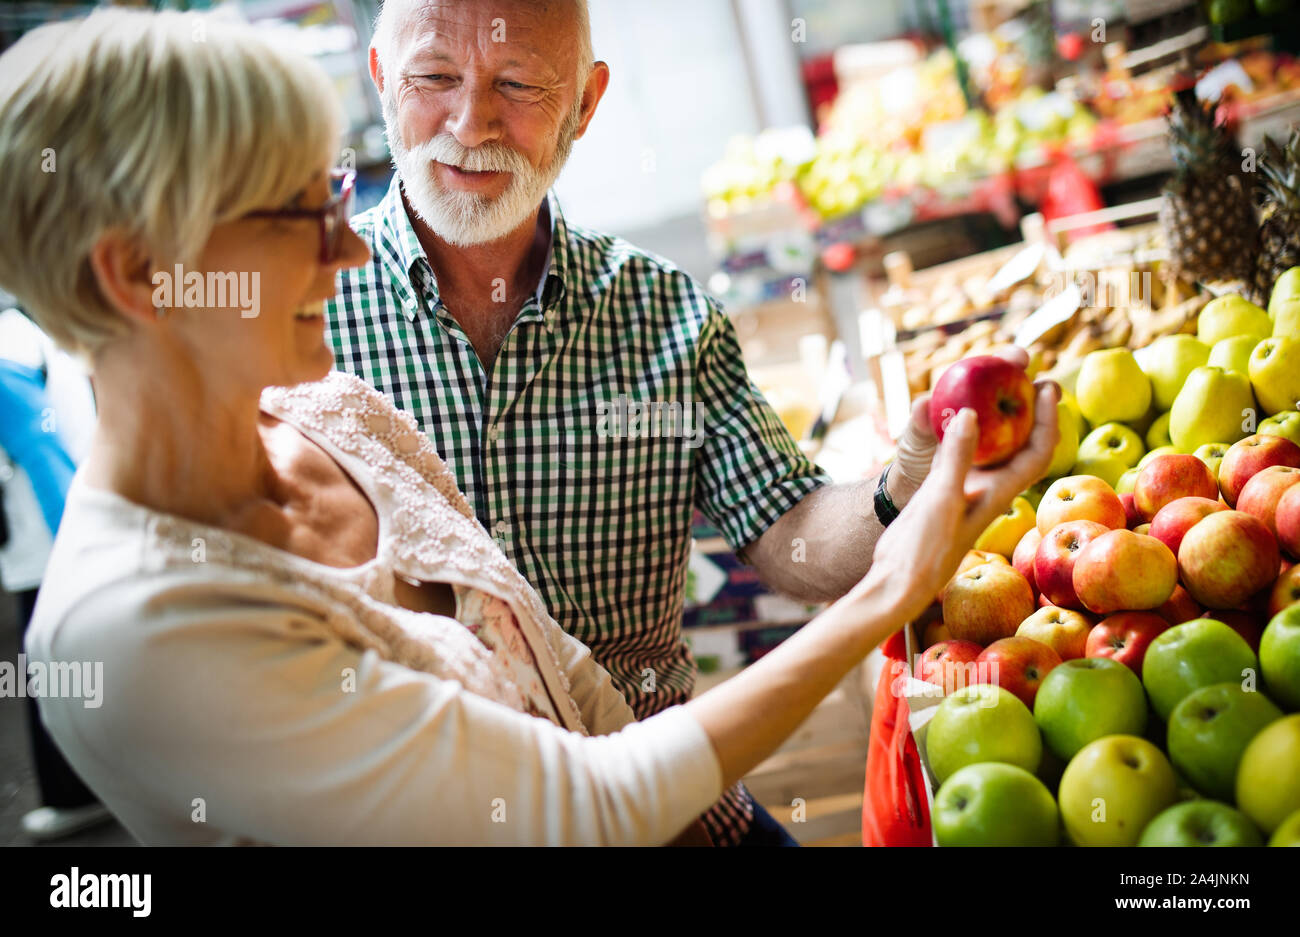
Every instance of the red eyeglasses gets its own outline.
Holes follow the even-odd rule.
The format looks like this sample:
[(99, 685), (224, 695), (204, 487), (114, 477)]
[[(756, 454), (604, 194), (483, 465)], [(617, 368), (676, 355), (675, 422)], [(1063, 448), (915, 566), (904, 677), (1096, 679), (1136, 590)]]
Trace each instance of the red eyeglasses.
[(311, 209), (268, 209), (249, 212), (243, 217), (276, 218), (315, 218), (319, 221), (321, 242), (320, 259), (321, 264), (328, 264), (338, 257), (342, 231), (346, 228), (354, 205), (356, 172), (352, 170), (332, 170), (330, 174), (332, 185), (337, 183), (337, 193), (319, 208)]

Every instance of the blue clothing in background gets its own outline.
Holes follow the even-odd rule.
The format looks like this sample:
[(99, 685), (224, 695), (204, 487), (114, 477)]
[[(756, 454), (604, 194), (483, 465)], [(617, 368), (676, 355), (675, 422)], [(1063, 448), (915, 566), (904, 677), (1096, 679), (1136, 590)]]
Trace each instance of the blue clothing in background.
[(50, 408), (41, 371), (6, 359), (0, 359), (0, 446), (12, 461), (27, 473), (52, 536), (57, 531), (68, 489), (76, 467), (56, 432), (46, 430), (43, 425)]

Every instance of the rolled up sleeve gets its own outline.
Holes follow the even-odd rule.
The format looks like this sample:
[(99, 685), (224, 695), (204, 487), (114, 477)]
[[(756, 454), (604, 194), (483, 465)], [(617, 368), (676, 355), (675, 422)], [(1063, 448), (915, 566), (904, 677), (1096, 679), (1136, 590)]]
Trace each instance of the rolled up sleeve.
[(699, 398), (704, 407), (703, 441), (697, 460), (698, 479), (696, 506), (719, 530), (732, 548), (737, 551), (755, 540), (807, 494), (832, 480), (801, 452), (792, 436), (748, 375), (732, 323), (722, 310), (711, 303), (709, 317), (702, 332), (698, 373)]

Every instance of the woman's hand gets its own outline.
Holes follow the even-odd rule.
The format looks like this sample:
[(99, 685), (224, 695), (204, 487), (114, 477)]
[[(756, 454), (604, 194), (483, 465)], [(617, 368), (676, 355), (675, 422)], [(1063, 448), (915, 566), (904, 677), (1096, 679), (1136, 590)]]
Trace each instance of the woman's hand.
[(1037, 384), (1035, 423), (1026, 445), (1007, 463), (988, 469), (972, 468), (972, 457), (979, 438), (975, 412), (964, 408), (950, 422), (925, 482), (877, 542), (870, 571), (846, 598), (875, 594), (886, 601), (886, 607), (898, 611), (897, 621), (910, 621), (922, 612), (955, 571), (961, 559), (989, 523), (1006, 508), (1017, 494), (1042, 478), (1048, 468), (1058, 437), (1056, 405), (1061, 393), (1053, 381)]

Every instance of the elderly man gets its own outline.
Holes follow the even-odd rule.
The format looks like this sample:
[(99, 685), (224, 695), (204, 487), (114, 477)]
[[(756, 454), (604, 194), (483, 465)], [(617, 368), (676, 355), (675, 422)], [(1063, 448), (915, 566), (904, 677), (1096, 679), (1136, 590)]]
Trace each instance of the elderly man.
[[(922, 420), (915, 420), (886, 479), (836, 486), (803, 455), (747, 375), (732, 326), (720, 306), (683, 272), (619, 239), (567, 224), (551, 189), (576, 139), (587, 130), (611, 76), (606, 63), (593, 61), (585, 2), (387, 0), (369, 54), (397, 173), (382, 203), (352, 221), (374, 255), (369, 265), (344, 272), (327, 316), (338, 364), (389, 394), (419, 421), (453, 471), (482, 523), (544, 598), (560, 626), (590, 646), (641, 719), (690, 697), (696, 673), (680, 628), (694, 508), (700, 509), (771, 587), (811, 602), (839, 597), (864, 575), (882, 527), (913, 493), (927, 473), (935, 442)], [(793, 843), (784, 831), (737, 785), (702, 820), (715, 844)]]

